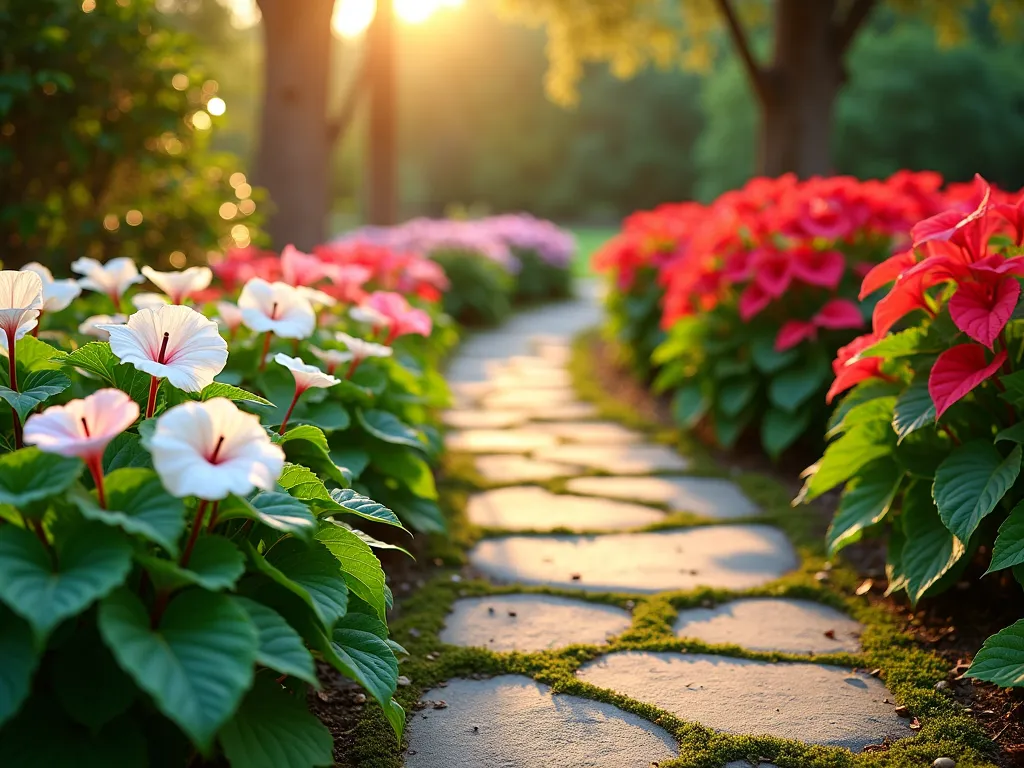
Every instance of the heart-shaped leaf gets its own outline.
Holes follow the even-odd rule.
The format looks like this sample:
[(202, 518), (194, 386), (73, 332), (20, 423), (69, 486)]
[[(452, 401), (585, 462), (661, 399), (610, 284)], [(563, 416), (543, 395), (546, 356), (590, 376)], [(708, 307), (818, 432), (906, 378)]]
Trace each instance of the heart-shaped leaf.
[(104, 480), (107, 508), (100, 507), (95, 495), (79, 487), (71, 495), (71, 500), (86, 518), (121, 528), (129, 533), (139, 535), (158, 544), (174, 556), (178, 551), (178, 542), (185, 528), (185, 507), (183, 501), (168, 494), (154, 470), (141, 468), (124, 468), (110, 473)]
[(70, 534), (59, 539), (55, 547), (56, 563), (40, 541), (26, 530), (10, 525), (0, 526), (0, 599), (31, 625), (37, 637), (42, 640), (62, 621), (77, 614), (124, 582), (131, 568), (131, 548), (123, 534), (100, 524), (83, 524)]
[(340, 564), (343, 575), (350, 591), (374, 608), (379, 618), (384, 621), (386, 614), (386, 602), (384, 598), (385, 579), (381, 564), (368, 545), (344, 527), (330, 523), (324, 523), (316, 535), (316, 539), (325, 546)]
[(19, 509), (63, 492), (72, 485), (81, 473), (84, 465), (79, 459), (43, 452), (33, 446), (0, 455), (0, 503), (9, 504)]
[(143, 447), (139, 436), (133, 433), (126, 432), (116, 437), (108, 445), (104, 453), (103, 462), (104, 472), (108, 474), (116, 470), (126, 468), (152, 468), (152, 458), (148, 451)]
[(812, 413), (810, 409), (804, 409), (796, 414), (791, 414), (773, 407), (769, 407), (761, 423), (761, 439), (764, 449), (772, 458), (776, 458), (799, 438), (808, 427)]
[(272, 402), (260, 396), (235, 386), (219, 382), (213, 382), (207, 386), (199, 393), (190, 394), (191, 398), (201, 401), (205, 401), (215, 398), (224, 398), (238, 402), (246, 402), (264, 406), (273, 406)]
[(196, 585), (210, 591), (218, 591), (233, 588), (245, 570), (245, 558), (239, 549), (226, 537), (215, 535), (203, 535), (198, 538), (193, 547), (187, 567), (182, 567), (178, 562), (146, 554), (136, 555), (136, 559), (145, 567), (158, 590), (172, 591), (188, 585)]
[(1020, 472), (1022, 460), (1022, 448), (1017, 444), (1006, 458), (988, 441), (973, 441), (956, 448), (936, 469), (933, 493), (942, 521), (953, 535), (962, 541), (967, 542), (983, 518), (990, 514), (1016, 480)]
[(928, 388), (927, 382), (923, 380), (916, 380), (897, 398), (893, 413), (893, 427), (900, 443), (908, 435), (924, 427), (935, 423), (936, 417), (936, 409)]
[(250, 501), (234, 495), (220, 504), (220, 520), (224, 521), (240, 517), (256, 520), (269, 527), (295, 536), (307, 542), (311, 541), (316, 531), (317, 525), (316, 518), (304, 502), (285, 493), (260, 491)]
[(315, 426), (300, 425), (290, 429), (277, 441), (284, 451), (289, 462), (305, 466), (311, 469), (321, 478), (331, 480), (345, 487), (348, 483), (344, 475), (331, 459), (329, 445), (323, 431)]
[(346, 613), (348, 602), (348, 585), (334, 556), (327, 548), (318, 542), (308, 546), (295, 539), (283, 539), (273, 546), (265, 557), (249, 547), (250, 559), (257, 570), (304, 601), (314, 612), (324, 627), (329, 630), (338, 619)]
[(32, 373), (20, 383), (19, 392), (4, 386), (0, 386), (0, 397), (8, 403), (17, 413), (23, 424), (29, 415), (36, 407), (50, 398), (62, 392), (71, 386), (71, 381), (65, 374), (52, 370), (40, 370)]
[(361, 685), (382, 707), (386, 707), (397, 687), (398, 662), (386, 641), (380, 637), (381, 622), (365, 614), (352, 613), (342, 618), (331, 634), (329, 648), (334, 653), (325, 653), (325, 658), (340, 672)]
[(373, 436), (385, 442), (417, 448), (422, 448), (423, 444), (417, 431), (403, 422), (390, 412), (379, 410), (359, 410), (357, 414), (357, 420), (366, 431)]
[(965, 545), (945, 527), (931, 498), (926, 484), (919, 482), (912, 485), (904, 495), (902, 518), (905, 536), (901, 559), (901, 568), (906, 580), (905, 590), (914, 605), (928, 590), (935, 583), (953, 567), (965, 552)]
[(936, 408), (936, 417), (940, 418), (946, 410), (999, 370), (1007, 356), (1006, 350), (1001, 350), (996, 354), (991, 362), (987, 362), (985, 348), (977, 344), (967, 343), (958, 345), (946, 350), (938, 357), (931, 370), (928, 382), (928, 389)]
[(15, 714), (29, 693), (31, 681), (40, 657), (35, 649), (32, 631), (28, 624), (9, 610), (6, 606), (0, 603), (0, 726)]
[(1019, 687), (1024, 681), (1024, 618), (986, 639), (981, 650), (977, 654), (965, 676), (989, 682), (1001, 687)]
[(120, 590), (102, 601), (97, 621), (102, 635), (120, 665), (152, 698), (158, 709), (181, 728), (201, 750), (208, 751), (217, 732), (231, 717), (252, 681), (258, 646), (258, 634), (246, 612), (230, 597), (198, 590), (187, 590), (173, 597), (155, 628), (151, 628), (151, 620), (140, 600), (127, 590)]
[(256, 662), (279, 673), (288, 675), (305, 681), (315, 687), (320, 687), (316, 676), (313, 658), (297, 631), (277, 612), (257, 601), (237, 596), (236, 600), (246, 611), (259, 634), (259, 644)]
[(847, 545), (859, 540), (863, 529), (881, 521), (888, 513), (896, 493), (905, 475), (896, 463), (886, 459), (879, 459), (861, 469), (853, 482), (843, 495), (837, 512), (828, 530), (827, 538), (828, 552), (833, 555)]
[(990, 566), (987, 572), (989, 573), (1024, 563), (1024, 501), (1016, 505), (1000, 526), (997, 537), (994, 544)]
[(307, 501), (324, 502), (330, 507), (333, 503), (330, 495), (324, 484), (317, 475), (308, 468), (301, 465), (286, 463), (277, 484), (286, 490), (294, 498)]
[(334, 765), (332, 736), (325, 726), (309, 712), (302, 698), (290, 694), (272, 680), (261, 676), (243, 700), (236, 714), (220, 731), (218, 739), (232, 768), (305, 768)]
[(337, 489), (330, 492), (330, 499), (342, 510), (375, 522), (405, 528), (391, 509), (367, 497), (357, 493), (351, 489)]

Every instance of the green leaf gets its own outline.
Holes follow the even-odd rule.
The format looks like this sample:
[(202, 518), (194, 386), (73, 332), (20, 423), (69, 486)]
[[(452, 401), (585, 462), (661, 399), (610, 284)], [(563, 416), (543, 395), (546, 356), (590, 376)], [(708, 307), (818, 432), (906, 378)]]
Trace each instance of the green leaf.
[(400, 546), (379, 540), (370, 535), (343, 522), (338, 523), (349, 530), (373, 549), (385, 549), (399, 551), (415, 560), (415, 557), (406, 549)]
[(367, 497), (357, 493), (351, 489), (337, 489), (330, 492), (330, 498), (336, 505), (345, 511), (375, 522), (404, 528), (401, 522), (391, 509)]
[(119, 435), (108, 445), (104, 453), (103, 466), (105, 473), (110, 473), (122, 468), (152, 468), (152, 459), (148, 451), (143, 447), (139, 436), (133, 433), (126, 432)]
[(1024, 444), (1024, 422), (1019, 422), (998, 432), (995, 438), (995, 442), (1009, 441), (1018, 444)]
[(828, 554), (833, 555), (846, 546), (859, 540), (863, 529), (884, 519), (904, 478), (904, 473), (895, 463), (885, 459), (879, 459), (863, 467), (844, 492), (837, 511), (827, 533)]
[[(387, 706), (397, 687), (398, 662), (386, 641), (386, 627), (372, 617), (356, 613), (351, 613), (342, 618), (331, 635), (330, 646), (336, 657), (328, 660), (341, 672), (358, 683), (383, 707)], [(385, 638), (380, 637), (382, 627)]]
[(889, 334), (878, 342), (862, 351), (856, 358), (879, 357), (887, 360), (921, 354), (938, 354), (949, 346), (935, 333), (930, 333), (931, 328), (923, 326), (916, 326), (903, 331)]
[(752, 418), (752, 412), (742, 413), (735, 417), (731, 417), (723, 413), (716, 411), (714, 420), (716, 437), (719, 444), (726, 449), (732, 448), (748, 426)]
[(332, 446), (330, 449), (330, 457), (334, 464), (339, 467), (350, 472), (353, 478), (358, 478), (370, 463), (370, 456), (367, 451), (349, 446)]
[(358, 423), (371, 435), (385, 442), (422, 449), (424, 444), (416, 430), (403, 422), (391, 413), (380, 410), (370, 410), (366, 411), (358, 410), (356, 414)]
[(374, 608), (381, 621), (386, 617), (386, 603), (384, 597), (385, 578), (381, 564), (368, 545), (343, 526), (327, 523), (322, 525), (316, 536), (317, 540), (326, 546), (340, 564), (343, 575), (350, 591)]
[(40, 659), (35, 649), (32, 631), (28, 624), (9, 610), (6, 606), (0, 603), (0, 726), (12, 717), (18, 710), (28, 695), (33, 675)]
[(324, 484), (316, 474), (306, 467), (301, 465), (286, 463), (277, 484), (285, 489), (293, 497), (307, 501), (324, 502), (329, 506), (333, 506), (333, 502), (329, 493)]
[(448, 529), (445, 515), (435, 501), (415, 496), (403, 489), (398, 492), (388, 496), (390, 506), (408, 527), (423, 533), (434, 533), (445, 535)]
[(237, 547), (228, 539), (222, 536), (206, 534), (199, 537), (194, 545), (187, 567), (183, 567), (176, 561), (145, 554), (135, 556), (149, 573), (157, 590), (172, 591), (191, 584), (213, 592), (233, 588), (245, 570), (245, 559)]
[(750, 377), (742, 379), (727, 381), (718, 388), (718, 407), (725, 416), (733, 418), (739, 415), (752, 400), (757, 390), (759, 383), (757, 379)]
[(831, 372), (828, 362), (822, 357), (815, 356), (808, 359), (796, 367), (784, 370), (771, 379), (768, 389), (768, 396), (772, 404), (785, 411), (793, 413), (823, 388)]
[(990, 514), (1016, 480), (1021, 469), (1022, 447), (1017, 445), (1005, 459), (990, 442), (982, 440), (970, 442), (956, 448), (937, 469), (933, 489), (934, 498), (943, 523), (960, 541), (968, 541), (983, 518)]
[(924, 427), (935, 423), (936, 417), (936, 409), (929, 392), (926, 378), (919, 381), (915, 380), (897, 399), (893, 415), (893, 427), (897, 434), (898, 442), (902, 442), (907, 435)]
[(118, 527), (131, 534), (139, 535), (158, 544), (174, 556), (178, 554), (178, 542), (185, 528), (185, 506), (183, 501), (168, 494), (154, 470), (140, 468), (127, 468), (114, 471), (104, 478), (107, 508), (100, 507), (95, 496), (79, 487), (72, 491), (70, 499), (87, 519)]
[(696, 382), (691, 382), (681, 386), (674, 396), (672, 402), (672, 413), (677, 424), (685, 429), (693, 428), (707, 413), (711, 401), (703, 394), (701, 386)]
[(761, 373), (771, 375), (795, 362), (799, 356), (799, 349), (793, 348), (780, 352), (775, 349), (776, 333), (760, 333), (752, 339), (750, 350), (754, 364)]
[(1017, 687), (1024, 683), (1024, 618), (986, 639), (981, 650), (977, 653), (965, 676), (992, 683), (1000, 687)]
[(4, 386), (0, 386), (0, 397), (10, 405), (17, 413), (23, 424), (32, 411), (43, 402), (71, 387), (71, 380), (65, 374), (52, 370), (41, 370), (31, 373), (20, 385), (20, 391), (16, 391)]
[(379, 442), (375, 442), (371, 449), (373, 467), (386, 475), (396, 480), (416, 496), (433, 500), (438, 498), (434, 477), (431, 468), (418, 452), (405, 446), (400, 446)]
[(238, 387), (219, 382), (213, 382), (207, 386), (199, 393), (190, 393), (191, 398), (201, 401), (205, 401), (215, 398), (224, 398), (238, 402), (248, 402), (263, 406), (274, 406), (271, 401)]
[(235, 714), (220, 731), (218, 739), (232, 768), (305, 768), (334, 765), (333, 752), (333, 739), (330, 732), (308, 709), (303, 697), (292, 695), (271, 679), (260, 675)]
[(300, 425), (290, 429), (279, 439), (278, 443), (284, 451), (289, 462), (305, 466), (316, 472), (318, 476), (334, 481), (343, 486), (349, 485), (340, 470), (331, 459), (329, 446), (326, 437), (321, 429), (307, 425)]
[(856, 385), (848, 394), (843, 397), (835, 408), (828, 422), (829, 433), (843, 431), (840, 426), (848, 413), (857, 406), (868, 401), (879, 397), (898, 396), (904, 389), (902, 384), (895, 382), (888, 382), (873, 380), (868, 380)]
[(16, 342), (17, 358), (17, 366), (19, 371), (27, 373), (46, 370), (59, 370), (66, 353), (32, 336), (26, 336)]
[(82, 524), (70, 535), (60, 538), (55, 547), (57, 565), (39, 540), (26, 530), (8, 524), (0, 528), (0, 600), (31, 625), (40, 642), (62, 621), (77, 614), (124, 582), (131, 568), (131, 548), (121, 533), (99, 524)]
[(229, 719), (252, 682), (258, 646), (258, 635), (246, 612), (230, 597), (198, 590), (186, 590), (172, 598), (154, 630), (151, 619), (141, 601), (127, 590), (120, 590), (101, 602), (98, 618), (100, 632), (120, 665), (153, 700), (159, 710), (182, 729), (202, 751), (208, 751), (217, 732)]
[(62, 359), (62, 364), (68, 367), (78, 369), (91, 374), (103, 380), (107, 384), (116, 385), (115, 370), (120, 362), (113, 353), (108, 342), (90, 342), (72, 352)]
[(1024, 407), (1024, 369), (1010, 374), (999, 377), (999, 381), (1005, 389), (1000, 395), (1003, 400), (1018, 408)]
[(136, 697), (138, 690), (131, 678), (120, 668), (113, 655), (104, 643), (94, 621), (80, 623), (67, 642), (62, 642), (52, 658), (51, 678), (55, 696), (67, 714), (94, 732), (127, 710)]
[(383, 707), (384, 714), (396, 735), (400, 743), (405, 726), (406, 720), (406, 715), (405, 711), (397, 701), (391, 699), (386, 706)]
[(989, 573), (1024, 563), (1024, 502), (1019, 502), (1000, 526), (997, 537), (994, 543), (990, 567), (986, 573)]
[(257, 663), (281, 674), (285, 674), (304, 681), (315, 687), (319, 687), (313, 658), (297, 631), (277, 612), (257, 601), (242, 597), (235, 597), (236, 601), (248, 614), (258, 633)]
[(64, 491), (76, 481), (84, 466), (79, 459), (44, 452), (34, 447), (28, 447), (0, 456), (0, 503), (9, 504), (20, 509), (34, 502), (41, 501)]
[(316, 530), (316, 518), (304, 502), (285, 493), (262, 491), (249, 500), (234, 496), (220, 503), (220, 520), (224, 521), (241, 517), (255, 520), (273, 529), (293, 535), (307, 542), (311, 542)]
[(876, 459), (887, 456), (891, 453), (895, 445), (895, 433), (887, 422), (876, 421), (858, 425), (828, 445), (821, 460), (803, 473), (807, 479), (798, 499), (803, 502), (809, 501), (854, 476), (863, 466)]
[(905, 588), (913, 605), (964, 555), (965, 545), (945, 527), (924, 482), (917, 482), (910, 486), (904, 496), (902, 517), (906, 538), (902, 552), (901, 565), (907, 581)]
[(297, 596), (310, 607), (325, 628), (330, 629), (340, 617), (346, 613), (348, 604), (348, 585), (334, 556), (327, 548), (318, 542), (308, 546), (296, 539), (284, 539), (275, 544), (265, 557), (249, 548), (250, 559), (257, 570)]
[(769, 407), (761, 423), (761, 437), (762, 445), (770, 457), (776, 459), (802, 435), (809, 425), (812, 414), (809, 409), (803, 409), (796, 414), (791, 414), (773, 407)]
[(873, 422), (891, 423), (893, 419), (893, 413), (897, 400), (896, 396), (883, 396), (860, 403), (849, 409), (845, 414), (842, 420), (831, 429), (826, 436), (830, 438), (837, 434), (849, 431), (861, 425)]

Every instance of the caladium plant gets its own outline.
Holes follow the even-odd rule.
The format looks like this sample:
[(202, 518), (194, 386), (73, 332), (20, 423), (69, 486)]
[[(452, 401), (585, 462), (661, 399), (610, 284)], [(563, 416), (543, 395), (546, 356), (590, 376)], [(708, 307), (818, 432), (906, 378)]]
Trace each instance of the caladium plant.
[[(1024, 228), (1020, 214), (1024, 198), (998, 192), (978, 177), (973, 193), (959, 204), (913, 226), (911, 247), (875, 267), (864, 279), (861, 294), (885, 293), (873, 310), (873, 330), (840, 351), (833, 365), (836, 376), (828, 398), (846, 393), (831, 420), (831, 440), (820, 461), (808, 469), (801, 499), (810, 500), (842, 484), (841, 502), (828, 533), (828, 548), (833, 554), (868, 533), (888, 537), (889, 592), (905, 590), (912, 603), (949, 587), (979, 550), (990, 554), (988, 573), (1011, 569), (1018, 580), (1024, 579), (1024, 483), (1020, 482), (1024, 437), (1024, 313), (1019, 309), (1024, 262)], [(1020, 624), (991, 637), (967, 674), (1002, 685), (1020, 685), (1024, 652), (1019, 642)]]

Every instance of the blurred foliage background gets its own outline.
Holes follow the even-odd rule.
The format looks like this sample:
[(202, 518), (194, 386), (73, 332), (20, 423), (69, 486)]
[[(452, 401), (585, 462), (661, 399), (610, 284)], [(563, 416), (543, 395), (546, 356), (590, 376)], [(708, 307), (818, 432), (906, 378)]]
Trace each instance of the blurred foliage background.
[[(118, 255), (182, 267), (232, 245), (262, 244), (261, 222), (270, 205), (249, 183), (261, 95), (261, 28), (245, 12), (250, 0), (0, 0), (0, 257), (11, 266), (37, 259), (60, 265), (84, 254), (103, 259)], [(498, 17), (493, 0), (468, 0), (419, 24), (398, 25), (401, 216), (483, 213), (523, 209), (567, 224), (613, 226), (630, 211), (692, 196), (704, 200), (742, 183), (754, 170), (756, 112), (747, 81), (727, 44), (706, 73), (645, 70), (629, 81), (617, 80), (603, 64), (585, 68), (577, 107), (565, 110), (546, 99), (544, 31), (509, 24)], [(882, 177), (899, 168), (934, 169), (957, 181), (979, 172), (1006, 188), (1024, 187), (1024, 48), (994, 33), (980, 4), (958, 46), (941, 46), (931, 25), (899, 18), (883, 7), (853, 45), (832, 139), (837, 172)], [(365, 105), (333, 154), (331, 232), (359, 223), (364, 193)], [(336, 38), (332, 67), (339, 105), (362, 54), (363, 40)]]

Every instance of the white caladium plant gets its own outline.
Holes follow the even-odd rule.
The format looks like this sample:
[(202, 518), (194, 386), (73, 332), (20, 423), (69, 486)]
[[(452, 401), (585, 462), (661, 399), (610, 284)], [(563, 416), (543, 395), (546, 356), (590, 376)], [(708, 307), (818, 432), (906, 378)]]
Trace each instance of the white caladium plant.
[[(104, 265), (83, 258), (74, 264), (84, 295), (65, 285), (69, 305), (51, 302), (37, 270), (0, 273), (0, 313), (6, 320), (0, 396), (9, 407), (0, 412), (0, 765), (22, 765), (41, 754), (101, 759), (109, 765), (191, 764), (197, 755), (236, 766), (327, 766), (333, 764), (331, 734), (305, 707), (305, 689), (319, 687), (315, 662), (324, 662), (365, 688), (401, 737), (405, 715), (394, 699), (401, 648), (389, 639), (386, 618), (393, 599), (374, 549), (383, 542), (351, 527), (353, 516), (380, 530), (442, 529), (430, 465), (439, 450), (430, 410), (447, 396), (436, 367), (441, 355), (422, 324), (413, 344), (394, 329), (403, 321), (397, 314), (373, 343), (345, 304), (317, 307), (291, 286), (255, 279), (236, 297), (220, 291), (204, 312), (193, 303), (210, 282), (207, 270), (175, 274), (136, 269), (127, 259)], [(145, 298), (133, 313), (131, 290), (143, 293), (142, 274), (166, 296), (166, 303)], [(414, 311), (394, 300), (378, 304), (395, 313)], [(326, 272), (315, 290), (331, 289)], [(376, 488), (391, 498), (372, 501)]]

